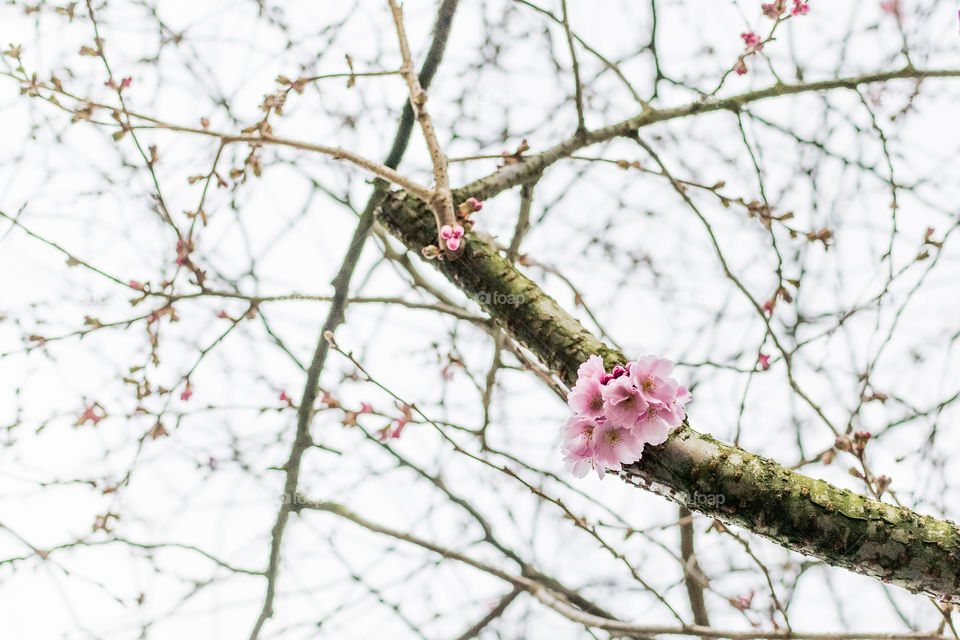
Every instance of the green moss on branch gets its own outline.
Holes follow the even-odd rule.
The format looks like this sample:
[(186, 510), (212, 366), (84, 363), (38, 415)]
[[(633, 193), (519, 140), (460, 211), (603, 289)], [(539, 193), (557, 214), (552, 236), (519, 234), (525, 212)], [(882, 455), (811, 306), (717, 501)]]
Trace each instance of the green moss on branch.
[[(665, 444), (647, 451), (640, 462), (626, 467), (619, 475), (624, 481), (657, 493), (707, 515), (742, 526), (781, 545), (838, 566), (947, 601), (960, 603), (960, 531), (955, 524), (890, 506), (787, 469), (773, 461), (722, 443), (685, 425), (674, 432)], [(608, 366), (626, 363), (624, 355), (604, 345), (490, 245), (471, 234), (466, 240), (462, 255), (456, 261), (431, 261), (434, 266), (485, 309), (492, 317), (570, 385), (576, 380), (578, 366), (592, 354), (601, 355)], [(415, 253), (436, 240), (433, 217), (426, 205), (403, 194), (392, 194), (381, 207), (380, 220)], [(457, 196), (464, 198), (469, 194), (462, 190)]]

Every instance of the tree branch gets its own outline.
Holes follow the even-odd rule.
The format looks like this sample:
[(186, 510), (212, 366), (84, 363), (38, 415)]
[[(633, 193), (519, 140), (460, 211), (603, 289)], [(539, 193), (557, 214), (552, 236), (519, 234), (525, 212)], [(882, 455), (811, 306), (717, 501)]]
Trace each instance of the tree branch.
[[(623, 480), (730, 523), (738, 524), (791, 550), (819, 557), (827, 563), (960, 604), (960, 531), (955, 524), (894, 507), (786, 469), (774, 461), (722, 443), (683, 424), (663, 445), (650, 449), (638, 463), (626, 466), (620, 474)], [(593, 354), (602, 356), (607, 367), (625, 364), (627, 357), (597, 339), (489, 244), (472, 234), (457, 261), (431, 261), (448, 279), (472, 297), (503, 327), (570, 385), (576, 380), (578, 366)], [(422, 247), (435, 241), (425, 204), (406, 194), (391, 194), (381, 208), (380, 220), (418, 256)], [(466, 189), (458, 191), (461, 197), (476, 196)], [(716, 500), (696, 500), (701, 495), (713, 495)]]

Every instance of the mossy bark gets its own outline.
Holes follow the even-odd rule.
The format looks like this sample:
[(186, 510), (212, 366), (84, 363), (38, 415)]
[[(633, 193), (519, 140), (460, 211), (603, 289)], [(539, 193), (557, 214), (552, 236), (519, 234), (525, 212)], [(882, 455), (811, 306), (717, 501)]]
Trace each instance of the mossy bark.
[[(888, 505), (789, 470), (775, 462), (722, 443), (683, 424), (663, 445), (646, 450), (641, 461), (625, 467), (619, 475), (624, 481), (652, 491), (702, 513), (744, 527), (787, 548), (820, 558), (826, 562), (950, 602), (960, 603), (960, 530), (955, 524)], [(602, 343), (489, 244), (470, 234), (457, 260), (432, 260), (432, 264), (478, 303), (502, 326), (569, 384), (575, 381), (578, 367), (591, 353), (602, 356), (607, 367), (626, 362), (624, 355)], [(423, 246), (436, 243), (434, 218), (425, 204), (404, 194), (391, 194), (381, 207), (380, 220), (418, 256)], [(458, 200), (470, 195), (463, 190), (457, 193)]]

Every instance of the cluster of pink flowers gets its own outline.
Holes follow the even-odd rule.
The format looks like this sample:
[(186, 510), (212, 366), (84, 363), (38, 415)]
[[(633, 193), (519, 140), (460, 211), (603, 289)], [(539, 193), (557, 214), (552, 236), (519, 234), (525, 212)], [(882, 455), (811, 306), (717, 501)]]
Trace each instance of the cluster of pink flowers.
[(459, 248), (464, 231), (464, 228), (458, 224), (453, 225), (442, 225), (440, 233), (441, 237), (450, 251), (455, 251)]
[(617, 366), (607, 374), (601, 356), (593, 355), (578, 368), (578, 381), (567, 397), (568, 406), (577, 413), (563, 428), (563, 451), (568, 469), (577, 477), (583, 477), (593, 468), (602, 479), (607, 469), (618, 471), (623, 463), (631, 463), (640, 459), (645, 444), (658, 445), (665, 441), (671, 429), (680, 425), (685, 417), (684, 406), (692, 399), (688, 389), (669, 376), (673, 366), (670, 361), (650, 355), (628, 363), (625, 367)]

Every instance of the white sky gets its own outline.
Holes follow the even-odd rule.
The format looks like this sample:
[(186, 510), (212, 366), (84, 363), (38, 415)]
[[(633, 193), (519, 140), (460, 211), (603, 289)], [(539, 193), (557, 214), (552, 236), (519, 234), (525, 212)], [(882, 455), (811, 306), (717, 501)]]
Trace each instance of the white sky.
[[(237, 302), (195, 301), (179, 304), (180, 323), (161, 322), (161, 364), (149, 367), (151, 382), (176, 391), (143, 400), (152, 413), (166, 406), (168, 437), (136, 444), (156, 418), (132, 414), (138, 402), (122, 378), (149, 360), (144, 324), (59, 341), (25, 355), (23, 337), (72, 333), (91, 315), (106, 323), (149, 311), (148, 302), (130, 309), (131, 291), (80, 267), (67, 268), (62, 253), (0, 220), (0, 459), (0, 553), (0, 638), (246, 638), (263, 602), (263, 578), (231, 574), (188, 549), (159, 549), (153, 559), (90, 528), (99, 513), (121, 512), (114, 534), (134, 542), (191, 544), (242, 569), (263, 569), (296, 414), (279, 400), (281, 390), (299, 399), (304, 375), (256, 322), (242, 323), (191, 375), (193, 398), (181, 402), (182, 376), (209, 345), (245, 307)], [(559, 162), (536, 189), (533, 230), (522, 250), (570, 277), (628, 356), (656, 353), (683, 363), (752, 368), (759, 348), (772, 354), (756, 314), (723, 276), (703, 228), (663, 179), (599, 164)], [(957, 393), (960, 252), (953, 237), (917, 293), (911, 291), (931, 262), (913, 263), (927, 226), (942, 238), (958, 217), (958, 82), (928, 80), (909, 115), (890, 121), (909, 101), (914, 84), (900, 81), (870, 94), (894, 155), (897, 181), (920, 186), (900, 195), (892, 265), (905, 271), (882, 301), (807, 347), (795, 361), (798, 383), (843, 427), (859, 397), (858, 376), (896, 322), (895, 338), (881, 351), (871, 380), (894, 400), (866, 405), (854, 427), (872, 431)], [(258, 16), (256, 2), (161, 2), (157, 12), (168, 28), (188, 34), (182, 46), (164, 48), (159, 65), (137, 61), (157, 54), (157, 27), (140, 1), (116, 0), (101, 12), (108, 54), (118, 77), (133, 76), (128, 105), (169, 122), (235, 130), (261, 117), (257, 108), (278, 74), (342, 73), (349, 53), (358, 72), (399, 64), (388, 12), (380, 1), (280, 3), (292, 28), (287, 34)], [(779, 236), (787, 278), (804, 278), (797, 305), (778, 307), (778, 321), (840, 311), (869, 302), (886, 282), (890, 192), (880, 143), (856, 93), (769, 100), (751, 112), (877, 170), (858, 170), (751, 119), (743, 125), (763, 167), (767, 197), (801, 229), (834, 228), (832, 249)], [(0, 210), (118, 279), (157, 282), (173, 273), (174, 241), (151, 209), (152, 184), (129, 137), (116, 146), (105, 132), (19, 95), (17, 82), (0, 76)], [(416, 637), (389, 603), (433, 638), (455, 637), (501, 596), (504, 586), (476, 572), (380, 538), (326, 514), (304, 514), (287, 528), (276, 615), (262, 637), (315, 638), (317, 619), (331, 638)], [(211, 194), (197, 251), (218, 287), (230, 282), (252, 294), (327, 294), (356, 218), (310, 182), (361, 208), (369, 192), (367, 176), (340, 163), (294, 151), (267, 149), (263, 179)], [(429, 104), (450, 157), (501, 153), (528, 139), (534, 153), (568, 136), (576, 125), (564, 32), (549, 24), (558, 73), (548, 48), (543, 18), (508, 1), (463, 2)], [(411, 426), (395, 446), (485, 513), (505, 540), (545, 570), (633, 620), (660, 625), (676, 621), (594, 541), (500, 476), (457, 456), (424, 424)], [(337, 337), (382, 384), (436, 419), (475, 427), (483, 421), (479, 389), (493, 352), (487, 334), (437, 313), (355, 304)], [(300, 487), (311, 498), (341, 500), (359, 513), (514, 570), (496, 551), (477, 543), (479, 528), (412, 473), (330, 411), (317, 414), (313, 437), (344, 455), (310, 451)], [(786, 82), (800, 61), (807, 80), (903, 66), (897, 23), (874, 3), (813, 3), (810, 15), (787, 23), (765, 52)], [(276, 133), (383, 157), (406, 89), (398, 78), (361, 78), (353, 90), (332, 79), (293, 99)], [(658, 45), (666, 74), (711, 91), (741, 50), (740, 31), (767, 28), (756, 3), (691, 1), (660, 6)], [(892, 477), (903, 501), (927, 513), (958, 519), (956, 472), (944, 462), (957, 444), (958, 411), (952, 407), (888, 431), (871, 452), (871, 468)], [(889, 599), (925, 630), (937, 624), (934, 609), (926, 600), (843, 571), (814, 568), (801, 578), (790, 612), (795, 629), (905, 630)], [(759, 199), (756, 178), (735, 119), (725, 112), (642, 131), (679, 177), (710, 184), (725, 180), (724, 194)], [(75, 55), (92, 37), (89, 20), (66, 21), (49, 6), (28, 17), (20, 3), (0, 6), (0, 45), (22, 43), (27, 71), (56, 72), (76, 94), (112, 100), (100, 61)], [(751, 378), (742, 416), (741, 445), (788, 465), (830, 446), (834, 436), (790, 392), (781, 362)], [(597, 498), (651, 538), (607, 531), (638, 570), (688, 616), (678, 564), (655, 540), (677, 549), (674, 504), (593, 476), (570, 485)], [(490, 429), (493, 445), (571, 480), (562, 469), (557, 433), (569, 410), (531, 375), (508, 369), (499, 373)], [(695, 194), (733, 269), (759, 300), (772, 295), (775, 263), (764, 228), (705, 194)], [(570, 2), (570, 22), (581, 37), (613, 61), (631, 57), (649, 38), (648, 2)], [(747, 375), (714, 366), (679, 366), (676, 375), (695, 387), (691, 424), (728, 442), (735, 435)], [(208, 139), (144, 130), (140, 140), (160, 147), (159, 179), (172, 214), (195, 208), (202, 188), (185, 179), (208, 171), (217, 147)], [(756, 593), (754, 619), (764, 624), (769, 596), (762, 576), (732, 541), (705, 532), (710, 520), (696, 520), (699, 561), (721, 595)], [(956, 3), (905, 2), (905, 28), (918, 68), (959, 68)], [(263, 304), (272, 329), (302, 362), (308, 361), (327, 310), (323, 303), (296, 301)], [(590, 128), (631, 116), (639, 109), (617, 79), (581, 49)], [(523, 599), (493, 629), (510, 638), (584, 637), (583, 629)], [(420, 299), (370, 243), (354, 280), (353, 294)], [(342, 379), (352, 365), (333, 353), (321, 381), (348, 408), (368, 401), (380, 412), (397, 415), (392, 398), (370, 384)], [(485, 203), (477, 228), (509, 241), (519, 199), (516, 190)], [(409, 39), (420, 56), (428, 39), (435, 2), (405, 2)], [(802, 557), (747, 535), (778, 578), (797, 572)], [(749, 75), (728, 78), (722, 96), (771, 84), (766, 64), (753, 58)], [(576, 512), (609, 522), (610, 515), (558, 482), (545, 487)], [(530, 268), (526, 272), (594, 330), (562, 281)], [(623, 63), (622, 70), (644, 97), (651, 92), (652, 62), (646, 54)], [(707, 595), (718, 628), (746, 628), (747, 620), (715, 593)], [(620, 140), (579, 154), (648, 162), (636, 145)], [(858, 491), (862, 487), (840, 460), (805, 471)], [(401, 170), (429, 182), (428, 157), (418, 133)], [(454, 165), (456, 186), (495, 170), (490, 160)], [(84, 406), (96, 400), (110, 415), (95, 428), (73, 426)], [(694, 100), (691, 90), (662, 83), (659, 107)], [(91, 544), (13, 563), (3, 560), (79, 539)], [(466, 363), (447, 381), (440, 373), (450, 352)], [(132, 483), (116, 494), (101, 493), (133, 466)], [(498, 66), (480, 63), (492, 53), (487, 37), (502, 45)], [(458, 301), (465, 298), (426, 267), (429, 278)], [(247, 150), (228, 149), (223, 166), (238, 166)], [(822, 334), (826, 320), (803, 327), (800, 339)], [(374, 432), (388, 419), (364, 415), (360, 424)], [(216, 101), (227, 99), (239, 126)], [(373, 596), (351, 573), (381, 590)], [(935, 424), (935, 445), (922, 446)]]

